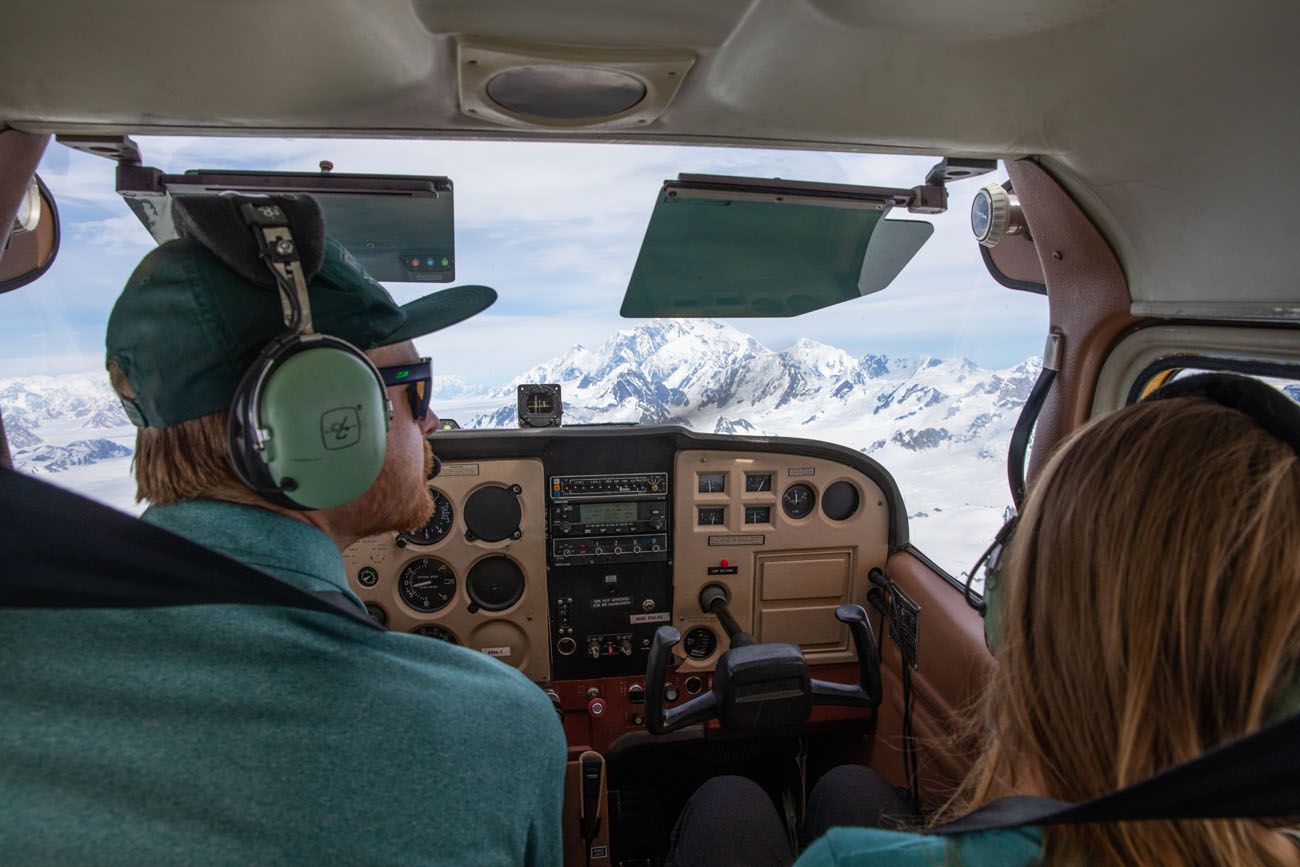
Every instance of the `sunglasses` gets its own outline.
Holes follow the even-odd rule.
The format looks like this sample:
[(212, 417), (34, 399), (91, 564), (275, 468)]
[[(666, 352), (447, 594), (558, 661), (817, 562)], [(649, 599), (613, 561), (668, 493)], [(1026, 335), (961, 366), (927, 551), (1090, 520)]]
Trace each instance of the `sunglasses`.
[(428, 414), (432, 387), (431, 359), (426, 357), (409, 364), (377, 368), (386, 387), (390, 387), (403, 385), (407, 386), (406, 394), (414, 418), (418, 421), (423, 421)]

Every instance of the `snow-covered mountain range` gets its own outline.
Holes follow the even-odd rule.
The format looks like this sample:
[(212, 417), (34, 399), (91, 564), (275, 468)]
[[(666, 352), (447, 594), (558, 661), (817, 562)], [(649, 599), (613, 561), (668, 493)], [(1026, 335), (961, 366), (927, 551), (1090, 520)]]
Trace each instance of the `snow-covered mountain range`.
[[(709, 320), (654, 320), (614, 334), (597, 348), (576, 346), (495, 389), (474, 389), (455, 377), (439, 376), (434, 382), (434, 404), (440, 416), (457, 418), (465, 428), (515, 427), (518, 383), (561, 383), (565, 425), (600, 423), (674, 423), (705, 432), (800, 437), (839, 443), (872, 456), (895, 476), (907, 505), (913, 542), (954, 575), (969, 565), (998, 527), (1008, 502), (1005, 457), (1011, 431), (1041, 366), (1035, 357), (1003, 370), (989, 370), (962, 358), (860, 356), (805, 338), (778, 352), (733, 327)], [(135, 433), (101, 371), (86, 374), (0, 379), (0, 407), (17, 467), (124, 509), (138, 511), (129, 468)], [(1300, 401), (1300, 384), (1278, 382), (1294, 398)]]
[(464, 427), (515, 427), (517, 384), (535, 382), (561, 384), (565, 424), (618, 423), (674, 423), (705, 432), (803, 437), (839, 443), (861, 451), (883, 464), (898, 481), (909, 509), (914, 541), (953, 572), (967, 567), (998, 527), (1008, 500), (1004, 456), (1017, 416), (1039, 372), (1039, 359), (1030, 359), (1005, 370), (987, 370), (966, 359), (904, 358), (870, 354), (861, 357), (806, 338), (777, 352), (733, 327), (709, 320), (655, 320), (615, 334), (598, 348), (577, 347), (520, 375), (504, 387), (472, 401), (447, 400), (438, 405), (440, 414), (456, 416)]

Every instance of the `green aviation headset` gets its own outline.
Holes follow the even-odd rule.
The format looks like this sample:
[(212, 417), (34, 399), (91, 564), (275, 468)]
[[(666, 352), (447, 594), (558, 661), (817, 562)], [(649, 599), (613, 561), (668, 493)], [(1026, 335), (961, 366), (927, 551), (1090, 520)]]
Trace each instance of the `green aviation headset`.
[[(1225, 373), (1203, 373), (1172, 381), (1158, 389), (1145, 399), (1149, 401), (1185, 397), (1201, 397), (1245, 414), (1266, 431), (1290, 446), (1300, 457), (1300, 408), (1278, 390), (1249, 377)], [(1005, 552), (1019, 522), (1019, 515), (1011, 515), (969, 573), (972, 577), (983, 564), (985, 571), (985, 585), (982, 601), (969, 592), (969, 577), (967, 587), (967, 601), (980, 612), (984, 619), (984, 629), (987, 647), (996, 655), (1000, 646), (1001, 634), (1001, 618), (995, 599), (1005, 561)], [(1279, 709), (1285, 713), (1300, 711), (1300, 681), (1279, 701)]]
[(319, 209), (311, 200), (298, 197), (260, 198), (220, 195), (190, 208), (209, 212), (233, 207), (256, 241), (261, 260), (269, 270), (280, 297), (286, 332), (263, 348), (238, 385), (230, 406), (227, 437), (231, 467), (248, 487), (275, 504), (297, 510), (327, 509), (355, 500), (374, 483), (383, 467), (392, 408), (381, 373), (359, 348), (342, 339), (314, 332), (303, 259), (291, 228), (287, 208), (313, 210), (318, 221)]

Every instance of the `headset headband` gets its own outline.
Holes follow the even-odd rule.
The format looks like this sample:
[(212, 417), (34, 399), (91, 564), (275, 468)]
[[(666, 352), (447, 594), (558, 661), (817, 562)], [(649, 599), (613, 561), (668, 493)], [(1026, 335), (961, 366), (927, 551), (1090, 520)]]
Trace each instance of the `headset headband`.
[(1287, 445), (1300, 457), (1300, 407), (1279, 390), (1250, 377), (1230, 373), (1214, 372), (1198, 374), (1171, 382), (1159, 388), (1145, 400), (1150, 401), (1186, 397), (1203, 397), (1225, 407), (1244, 413), (1263, 429)]

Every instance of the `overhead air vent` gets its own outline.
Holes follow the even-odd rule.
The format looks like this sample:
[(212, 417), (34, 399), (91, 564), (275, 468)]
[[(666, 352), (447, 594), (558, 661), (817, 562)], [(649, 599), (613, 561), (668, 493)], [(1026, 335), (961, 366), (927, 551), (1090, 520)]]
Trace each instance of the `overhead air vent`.
[(514, 127), (565, 129), (606, 129), (645, 126), (657, 119), (667, 107), (694, 62), (694, 54), (688, 51), (623, 50), (576, 46), (529, 45), (465, 37), (458, 40), (461, 108), (467, 115)]

